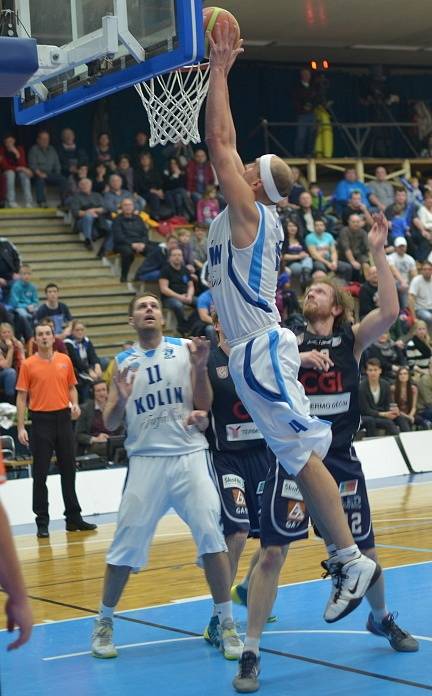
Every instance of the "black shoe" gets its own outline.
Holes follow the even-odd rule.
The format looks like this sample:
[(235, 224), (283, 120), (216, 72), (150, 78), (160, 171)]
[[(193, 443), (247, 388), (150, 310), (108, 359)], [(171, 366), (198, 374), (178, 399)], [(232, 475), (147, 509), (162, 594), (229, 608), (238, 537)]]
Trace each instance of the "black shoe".
[(237, 674), (232, 683), (235, 690), (241, 693), (250, 693), (258, 691), (260, 687), (260, 683), (258, 679), (260, 671), (260, 659), (253, 651), (244, 651), (239, 661), (239, 669)]
[(82, 519), (75, 521), (66, 521), (66, 531), (92, 531), (97, 529), (97, 524), (89, 523)]
[(49, 533), (48, 526), (44, 525), (38, 525), (37, 530), (37, 537), (40, 538), (49, 538)]

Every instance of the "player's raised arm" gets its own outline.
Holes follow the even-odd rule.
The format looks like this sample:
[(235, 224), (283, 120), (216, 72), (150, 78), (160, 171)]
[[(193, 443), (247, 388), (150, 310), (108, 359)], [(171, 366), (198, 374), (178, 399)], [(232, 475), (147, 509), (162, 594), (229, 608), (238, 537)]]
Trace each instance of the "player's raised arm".
[(354, 354), (358, 361), (363, 351), (381, 335), (388, 330), (398, 317), (399, 311), (399, 303), (395, 280), (385, 254), (384, 246), (386, 242), (388, 233), (388, 223), (383, 213), (374, 216), (374, 224), (368, 235), (369, 246), (378, 277), (378, 308), (366, 315), (360, 323), (352, 328), (356, 336)]

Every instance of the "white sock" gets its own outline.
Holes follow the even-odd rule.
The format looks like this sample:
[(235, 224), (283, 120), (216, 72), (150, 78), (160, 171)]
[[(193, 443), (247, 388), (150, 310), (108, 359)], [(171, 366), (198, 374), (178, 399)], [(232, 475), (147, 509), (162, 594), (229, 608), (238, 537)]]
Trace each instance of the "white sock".
[(255, 655), (259, 656), (259, 642), (260, 642), (259, 638), (252, 638), (246, 635), (244, 643), (243, 653), (247, 651), (252, 651)]
[(101, 603), (99, 613), (99, 619), (109, 619), (113, 620), (113, 616), (115, 607), (109, 607)]
[(214, 604), (213, 612), (213, 616), (217, 616), (219, 619), (219, 623), (221, 624), (227, 619), (232, 619), (232, 604), (231, 600), (226, 602)]
[(343, 564), (356, 558), (361, 555), (357, 545), (354, 544), (350, 546), (342, 549), (337, 549), (337, 558), (339, 562)]
[(372, 609), (372, 612), (374, 620), (378, 623), (382, 623), (383, 619), (385, 619), (388, 615), (389, 614), (388, 610), (386, 606), (385, 605), (383, 609)]
[(333, 556), (337, 555), (337, 549), (336, 545), (331, 543), (332, 544), (326, 544), (326, 546), (328, 553), (330, 559)]

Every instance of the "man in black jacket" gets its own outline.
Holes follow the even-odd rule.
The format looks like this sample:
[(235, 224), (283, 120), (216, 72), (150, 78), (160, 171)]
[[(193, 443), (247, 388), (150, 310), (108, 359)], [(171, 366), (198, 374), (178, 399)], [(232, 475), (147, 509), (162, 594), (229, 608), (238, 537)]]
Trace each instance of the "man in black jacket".
[(366, 379), (361, 380), (359, 391), (359, 395), (360, 409), (362, 424), (366, 429), (366, 433), (368, 437), (372, 437), (376, 435), (376, 429), (384, 429), (387, 435), (397, 435), (399, 431), (398, 423), (400, 414), (399, 408), (395, 405), (391, 403), (391, 393), (390, 384), (385, 380), (380, 377), (382, 372), (380, 363), (377, 358), (370, 358), (366, 364)]
[(136, 254), (146, 255), (149, 245), (148, 228), (138, 215), (134, 214), (134, 202), (129, 198), (125, 198), (120, 205), (121, 213), (115, 220), (112, 229), (114, 244), (114, 251), (120, 253), (121, 259), (121, 282), (127, 282), (128, 273)]
[(71, 198), (70, 205), (70, 210), (72, 215), (76, 221), (77, 229), (83, 234), (85, 245), (89, 248), (93, 239), (94, 229), (100, 218), (102, 218), (105, 212), (104, 201), (100, 194), (92, 190), (93, 185), (91, 180), (87, 178), (79, 179), (78, 188), (78, 193)]
[(135, 280), (140, 281), (147, 281), (158, 280), (160, 276), (162, 267), (166, 265), (171, 249), (175, 249), (179, 248), (179, 244), (176, 235), (171, 235), (166, 238), (166, 242), (162, 242), (154, 246), (149, 251), (143, 262), (136, 272)]
[(361, 286), (359, 296), (359, 317), (361, 321), (364, 317), (378, 307), (378, 278), (376, 266), (371, 266), (369, 269), (367, 279)]

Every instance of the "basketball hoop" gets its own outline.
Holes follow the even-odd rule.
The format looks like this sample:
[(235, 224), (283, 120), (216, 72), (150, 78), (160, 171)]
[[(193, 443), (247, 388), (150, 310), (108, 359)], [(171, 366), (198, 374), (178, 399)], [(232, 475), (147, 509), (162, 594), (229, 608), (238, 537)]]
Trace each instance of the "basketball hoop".
[(182, 142), (184, 144), (201, 142), (198, 126), (198, 120), (201, 107), (208, 90), (209, 62), (200, 64), (188, 66), (160, 75), (151, 78), (147, 81), (134, 85), (140, 96), (148, 117), (150, 128), (150, 147), (159, 144), (164, 145), (169, 142), (174, 143)]

